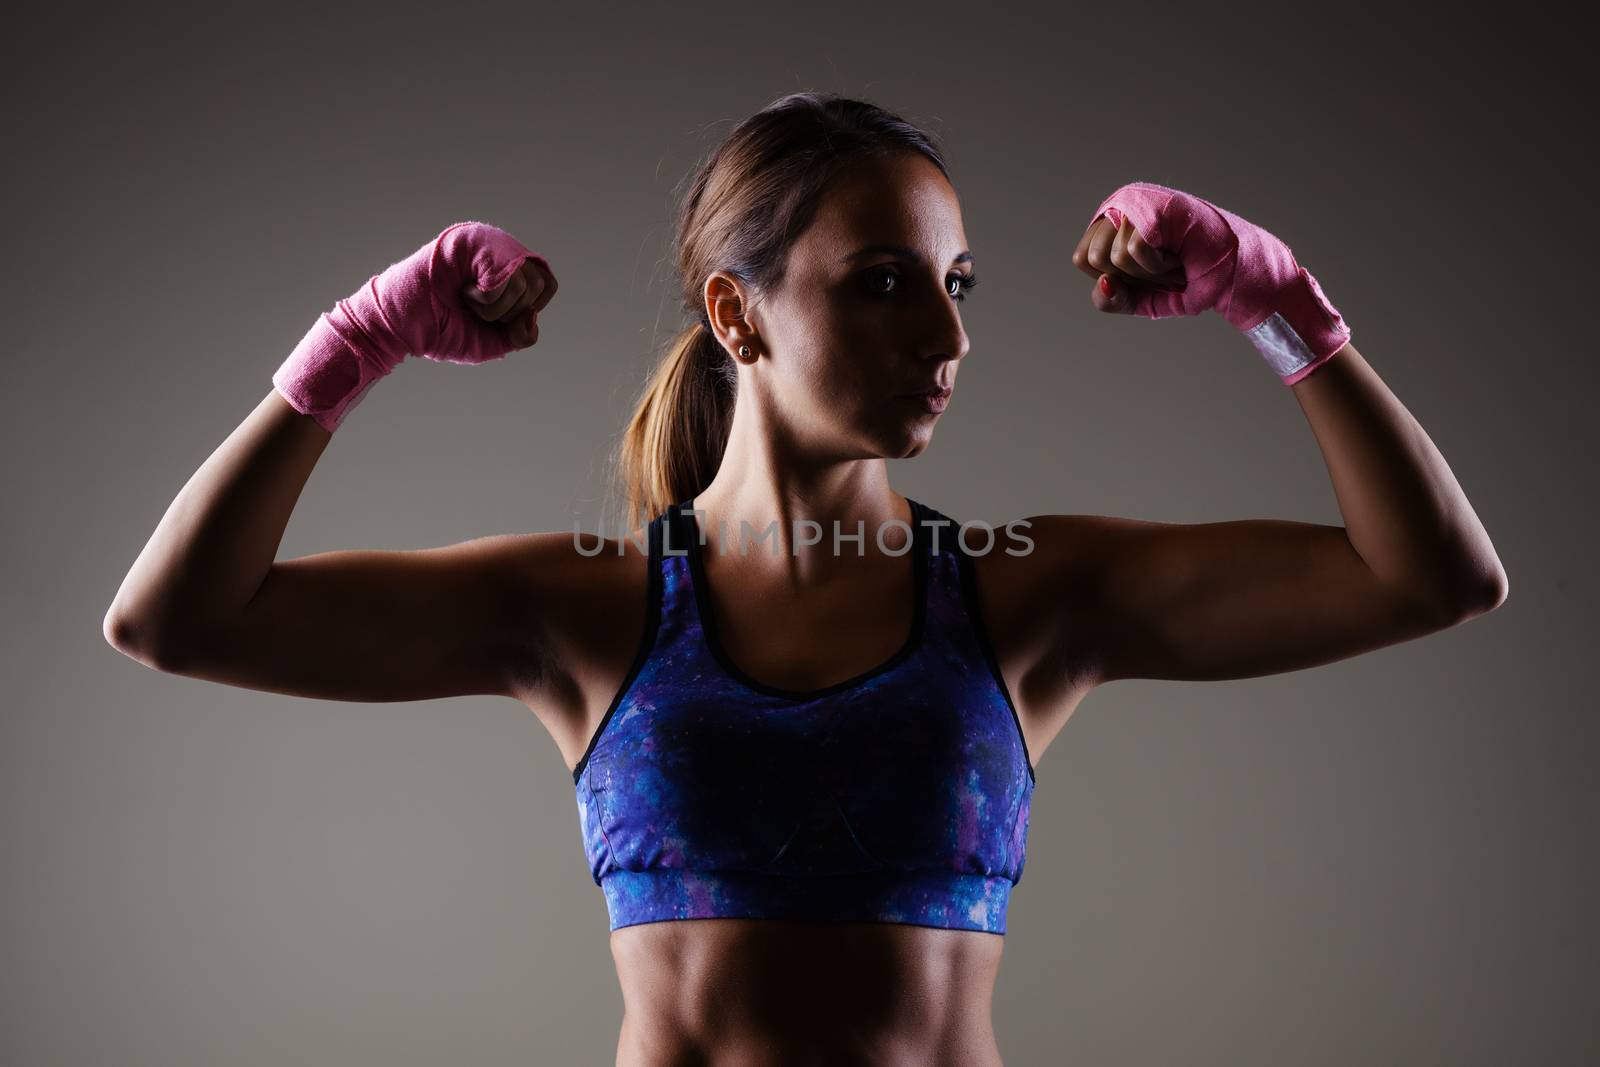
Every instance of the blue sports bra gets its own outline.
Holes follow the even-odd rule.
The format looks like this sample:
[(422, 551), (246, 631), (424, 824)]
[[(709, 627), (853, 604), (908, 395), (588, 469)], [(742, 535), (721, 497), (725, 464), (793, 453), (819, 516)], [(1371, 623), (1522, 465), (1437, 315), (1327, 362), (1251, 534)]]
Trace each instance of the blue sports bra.
[(607, 904), (611, 929), (666, 920), (731, 917), (897, 923), (1003, 934), (1009, 894), (1023, 872), (1034, 773), (1017, 716), (980, 620), (972, 557), (960, 546), (955, 522), (912, 500), (915, 615), (905, 644), (884, 663), (844, 681), (805, 693), (775, 688), (744, 675), (719, 642), (705, 577), (698, 524), (683, 502), (669, 507), (648, 524), (649, 571), (646, 627), (628, 673), (573, 772), (583, 847)]

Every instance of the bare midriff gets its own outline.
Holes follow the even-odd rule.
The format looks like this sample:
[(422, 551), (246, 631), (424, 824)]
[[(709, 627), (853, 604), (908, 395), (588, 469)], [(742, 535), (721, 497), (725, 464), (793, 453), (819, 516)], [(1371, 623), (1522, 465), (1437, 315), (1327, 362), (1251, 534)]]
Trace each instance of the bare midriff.
[(737, 919), (700, 919), (639, 924), (612, 931), (611, 946), (624, 998), (624, 1017), (618, 1046), (617, 1067), (664, 1067), (693, 1064), (709, 1067), (852, 1067), (1001, 1067), (990, 1008), (1003, 948), (1002, 935), (899, 924), (831, 923)]

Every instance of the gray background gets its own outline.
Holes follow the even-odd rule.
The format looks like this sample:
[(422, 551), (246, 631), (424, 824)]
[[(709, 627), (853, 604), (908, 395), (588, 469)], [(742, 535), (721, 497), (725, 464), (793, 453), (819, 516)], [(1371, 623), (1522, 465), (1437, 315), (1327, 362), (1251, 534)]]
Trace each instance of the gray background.
[(819, 87), (864, 96), (929, 127), (947, 142), (983, 284), (965, 308), (974, 349), (931, 449), (891, 471), (899, 489), (963, 519), (1079, 511), (1188, 522), (1260, 517), (1341, 522), (1320, 454), (1294, 399), (1220, 317), (1154, 322), (1097, 314), (1068, 256), (1099, 198), (1127, 180), (1161, 181), (1207, 197), (1283, 236), (1352, 324), (1355, 343), (1441, 447), (1512, 576), (1507, 606), (1466, 626), (1311, 671), (1223, 683), (1120, 682), (1093, 692), (1041, 762), (1027, 871), (1015, 896), (993, 1015), (1007, 1064), (1573, 1064), (1596, 1061), (1596, 751), (1592, 553), (1592, 175), (1576, 159), (1593, 41), (1524, 3), (1488, 22), (1466, 15), (1117, 4), (1040, 16), (954, 5), (805, 5), (782, 14), (747, 6), (600, 13), (585, 24), (535, 5), (288, 14), (12, 14), (6, 36), (5, 390), (5, 712), (0, 751), (0, 1061), (22, 1065), (610, 1063), (621, 1012), (601, 896), (584, 866), (569, 775), (535, 716), (503, 698), (372, 704), (302, 701), (150, 672), (102, 642), (100, 620), (122, 577), (179, 487), (269, 389), (269, 375), (321, 310), (458, 218), (496, 222), (547, 256), (563, 282), (537, 347), (476, 369), (410, 360), (341, 429), (304, 492), (281, 552), (415, 547), (599, 521), (604, 458), (656, 350), (679, 324), (668, 247), (676, 183), (730, 125), (785, 91)]

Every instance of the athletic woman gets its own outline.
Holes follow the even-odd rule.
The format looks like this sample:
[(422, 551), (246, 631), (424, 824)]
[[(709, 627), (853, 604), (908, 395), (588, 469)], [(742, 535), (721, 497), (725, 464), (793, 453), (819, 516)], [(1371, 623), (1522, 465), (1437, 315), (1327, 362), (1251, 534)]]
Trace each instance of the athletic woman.
[(331, 436), (373, 385), (409, 355), (472, 364), (530, 346), (557, 285), (548, 263), (502, 229), (458, 222), (324, 313), (273, 377), (274, 388), (182, 489), (123, 583), (103, 624), (113, 646), (155, 669), (246, 688), (341, 701), (397, 701), (486, 693), (522, 700), (546, 725), (572, 774), (585, 856), (605, 899), (624, 1006), (617, 1063), (999, 1065), (990, 1012), (1010, 891), (1021, 878), (1036, 762), (1091, 688), (1114, 679), (1232, 679), (1303, 669), (1438, 631), (1500, 605), (1508, 582), (1490, 541), (1439, 451), (1352, 345), (1343, 319), (1282, 240), (1203, 198), (1148, 182), (1123, 185), (1098, 206), (1070, 258), (1090, 279), (1093, 308), (1151, 318), (1220, 313), (1293, 391), (1325, 456), (1345, 526), (1274, 520), (1173, 524), (1089, 515), (1041, 514), (1008, 527), (961, 523), (890, 488), (885, 459), (918, 456), (928, 445), (970, 352), (961, 312), (976, 269), (942, 150), (928, 134), (867, 102), (804, 92), (781, 98), (737, 127), (698, 169), (678, 216), (677, 253), (688, 323), (654, 372), (616, 454), (630, 522), (615, 538), (559, 532), (485, 538), (425, 551), (347, 551), (274, 559), (296, 499)]

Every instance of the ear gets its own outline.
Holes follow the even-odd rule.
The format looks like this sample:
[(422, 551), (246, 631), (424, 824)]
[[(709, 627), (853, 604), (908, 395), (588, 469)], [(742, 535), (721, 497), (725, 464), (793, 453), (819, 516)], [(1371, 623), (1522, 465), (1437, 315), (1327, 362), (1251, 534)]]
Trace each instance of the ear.
[(708, 277), (703, 294), (706, 315), (714, 336), (733, 356), (743, 344), (757, 351), (758, 332), (750, 318), (749, 290), (741, 280), (727, 271), (715, 271)]

